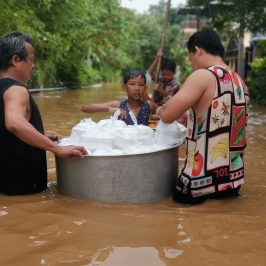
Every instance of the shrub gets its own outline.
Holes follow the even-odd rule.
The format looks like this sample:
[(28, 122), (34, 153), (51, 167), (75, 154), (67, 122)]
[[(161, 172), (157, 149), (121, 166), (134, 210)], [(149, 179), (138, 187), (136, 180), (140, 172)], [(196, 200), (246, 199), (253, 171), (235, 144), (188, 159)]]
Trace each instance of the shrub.
[(265, 76), (266, 70), (266, 57), (262, 57), (264, 58), (259, 58), (254, 60), (251, 65), (251, 71), (248, 77), (247, 81), (248, 89), (249, 87), (250, 98), (255, 100), (257, 103), (266, 105), (266, 74)]

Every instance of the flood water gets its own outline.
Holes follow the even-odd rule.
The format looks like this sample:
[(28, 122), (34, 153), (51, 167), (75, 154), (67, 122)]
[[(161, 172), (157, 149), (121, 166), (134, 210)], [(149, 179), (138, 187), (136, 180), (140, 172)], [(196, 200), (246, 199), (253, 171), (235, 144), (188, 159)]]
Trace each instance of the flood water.
[[(250, 111), (248, 141), (248, 146), (245, 157), (246, 177), (241, 197), (230, 199), (209, 200), (198, 206), (187, 206), (176, 204), (169, 198), (153, 204), (111, 203), (89, 200), (81, 200), (61, 195), (56, 189), (56, 172), (53, 154), (48, 153), (49, 190), (39, 194), (26, 196), (6, 196), (0, 193), (0, 266), (18, 266), (41, 265), (127, 266), (165, 266), (190, 265), (266, 265), (266, 168), (265, 164), (266, 150), (266, 108), (252, 106)], [(33, 94), (40, 108), (46, 130), (53, 130), (68, 136), (71, 128), (83, 118), (90, 117), (96, 120), (106, 118), (108, 114), (99, 114), (91, 116), (80, 111), (81, 105), (87, 102), (98, 102), (124, 98), (124, 92), (118, 86), (108, 85), (104, 87), (98, 87), (73, 91), (58, 91)], [(184, 159), (184, 148), (180, 150), (180, 164)]]

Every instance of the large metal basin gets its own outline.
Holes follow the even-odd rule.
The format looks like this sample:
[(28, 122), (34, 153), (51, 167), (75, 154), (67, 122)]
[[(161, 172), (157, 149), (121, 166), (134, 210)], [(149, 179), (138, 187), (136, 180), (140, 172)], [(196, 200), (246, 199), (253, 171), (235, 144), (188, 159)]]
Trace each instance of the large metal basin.
[(112, 202), (136, 202), (140, 203), (149, 202), (155, 202), (171, 195), (173, 190), (178, 170), (178, 147), (174, 147), (169, 149), (151, 153), (117, 156), (88, 156), (83, 159), (71, 160), (63, 159), (56, 157), (57, 177), (58, 189), (62, 194), (83, 199), (91, 199)]

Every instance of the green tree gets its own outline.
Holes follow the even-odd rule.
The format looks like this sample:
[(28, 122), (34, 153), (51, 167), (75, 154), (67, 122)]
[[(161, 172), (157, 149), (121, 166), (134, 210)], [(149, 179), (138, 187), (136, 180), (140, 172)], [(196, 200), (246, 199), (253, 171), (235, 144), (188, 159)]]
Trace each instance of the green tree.
[[(129, 41), (127, 29), (131, 26), (127, 19), (127, 15), (120, 6), (117, 0), (104, 0), (100, 1), (92, 0), (62, 0), (58, 1), (54, 0), (14, 0), (6, 1), (0, 0), (1, 15), (0, 20), (1, 27), (0, 32), (2, 34), (12, 30), (17, 30), (32, 34), (35, 43), (37, 70), (33, 78), (33, 86), (64, 85), (70, 87), (76, 87), (87, 84), (90, 82), (106, 78), (106, 69), (109, 69), (110, 76), (117, 75), (119, 67), (125, 65), (129, 60), (124, 52)], [(117, 66), (114, 70), (113, 66)]]
[[(0, 0), (0, 8), (1, 12), (0, 21), (0, 35), (13, 30), (23, 31), (33, 36), (37, 68), (32, 79), (32, 87), (39, 87), (57, 86), (78, 87), (97, 81), (109, 81), (118, 78), (123, 72), (133, 68), (147, 68), (152, 61), (160, 45), (165, 7), (165, 1), (161, 0), (159, 5), (152, 5), (149, 13), (140, 15), (120, 6), (118, 0), (59, 0)], [(165, 54), (170, 56), (182, 63), (184, 56), (184, 45), (179, 38), (180, 31), (175, 22), (175, 10), (171, 10), (168, 35), (165, 47)]]
[(266, 77), (265, 75), (266, 71), (266, 57), (256, 59), (252, 62), (252, 66), (250, 74), (247, 80), (247, 84), (249, 88), (249, 92), (252, 99), (253, 99), (258, 103), (266, 105), (266, 89), (265, 91)]
[(197, 8), (201, 11), (201, 15), (209, 18), (208, 24), (216, 28), (218, 31), (223, 32), (231, 33), (238, 36), (239, 40), (239, 49), (238, 72), (242, 77), (244, 73), (244, 57), (243, 52), (244, 48), (243, 43), (244, 33), (245, 31), (258, 32), (266, 32), (266, 15), (265, 0), (197, 0), (188, 0), (188, 5), (192, 8)]
[[(190, 65), (187, 59), (187, 50), (186, 46), (187, 36), (183, 32), (180, 26), (184, 18), (177, 16), (177, 9), (175, 8), (170, 10), (167, 33), (166, 40), (164, 47), (164, 56), (171, 59), (176, 62), (177, 66), (177, 70), (180, 82), (184, 81), (191, 71)], [(163, 21), (165, 14), (166, 5), (166, 1), (160, 1), (158, 6), (154, 5), (150, 6), (150, 15), (157, 23), (153, 22), (152, 27), (157, 27), (157, 33), (154, 37), (157, 39), (152, 43), (156, 45), (152, 49), (152, 53), (149, 58), (144, 61), (149, 65), (153, 59), (160, 45), (160, 41), (162, 36)], [(149, 30), (152, 32), (153, 30)]]

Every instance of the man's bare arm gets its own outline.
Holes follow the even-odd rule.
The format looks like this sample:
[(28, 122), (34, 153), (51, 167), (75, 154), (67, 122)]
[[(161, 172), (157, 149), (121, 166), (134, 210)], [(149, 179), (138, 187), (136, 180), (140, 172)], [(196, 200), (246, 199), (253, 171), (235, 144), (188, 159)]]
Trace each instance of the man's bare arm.
[(27, 108), (29, 100), (29, 96), (26, 88), (22, 88), (18, 86), (13, 86), (4, 93), (5, 115), (5, 122), (7, 130), (8, 130), (24, 142), (30, 145), (41, 149), (50, 151), (56, 154), (61, 157), (68, 158), (75, 156), (83, 157), (87, 152), (83, 147), (76, 147), (72, 146), (66, 147), (61, 147), (55, 143), (47, 137), (38, 131), (29, 123), (28, 118)]
[[(212, 74), (208, 70), (204, 69), (200, 69), (193, 72), (186, 80), (178, 92), (171, 98), (160, 108), (157, 109), (157, 113), (163, 122), (167, 123), (171, 123), (176, 120), (184, 114), (189, 108), (193, 107), (193, 108), (197, 106), (199, 102), (204, 100), (207, 91), (211, 88), (214, 88), (215, 84), (215, 80)], [(213, 96), (214, 95), (210, 95), (210, 102)], [(206, 101), (206, 107), (208, 104)]]

